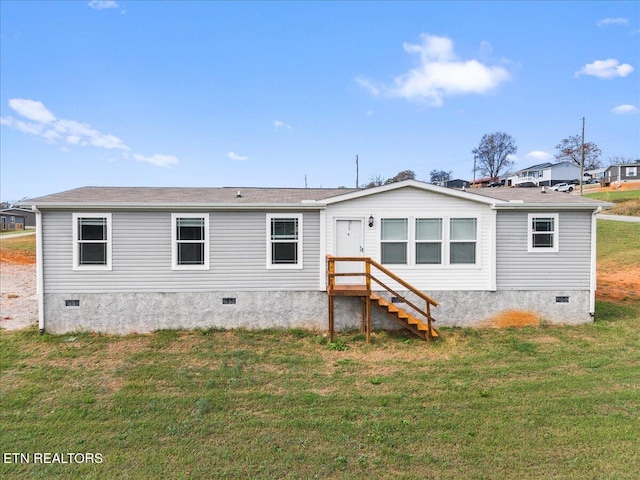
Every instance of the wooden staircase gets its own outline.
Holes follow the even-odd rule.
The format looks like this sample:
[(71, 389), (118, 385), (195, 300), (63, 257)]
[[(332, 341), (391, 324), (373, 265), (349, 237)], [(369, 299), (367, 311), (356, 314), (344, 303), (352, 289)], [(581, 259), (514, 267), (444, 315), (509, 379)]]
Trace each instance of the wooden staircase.
[(431, 327), (426, 323), (411, 314), (382, 298), (375, 293), (371, 293), (370, 298), (374, 306), (386, 313), (395, 321), (405, 328), (424, 340), (434, 339), (440, 337), (437, 331), (432, 325)]
[[(361, 330), (367, 334), (367, 344), (370, 340), (371, 324), (371, 304), (387, 314), (395, 321), (420, 338), (428, 341), (439, 337), (438, 331), (431, 324), (436, 321), (431, 315), (431, 306), (439, 306), (437, 302), (375, 261), (368, 257), (339, 257), (327, 256), (327, 290), (329, 302), (329, 328), (331, 341), (333, 341), (334, 333), (334, 296), (345, 296), (360, 297), (363, 304)], [(419, 298), (425, 301), (425, 309), (421, 308), (383, 282), (381, 278), (388, 278), (402, 286)], [(372, 282), (377, 284), (408, 307), (407, 310), (403, 309), (388, 301), (372, 291)], [(355, 262), (364, 262), (364, 271), (346, 272), (336, 272), (336, 262), (347, 262), (351, 265)], [(364, 277), (364, 283), (344, 285), (336, 282), (336, 277)], [(372, 268), (376, 269), (376, 275), (372, 274)]]

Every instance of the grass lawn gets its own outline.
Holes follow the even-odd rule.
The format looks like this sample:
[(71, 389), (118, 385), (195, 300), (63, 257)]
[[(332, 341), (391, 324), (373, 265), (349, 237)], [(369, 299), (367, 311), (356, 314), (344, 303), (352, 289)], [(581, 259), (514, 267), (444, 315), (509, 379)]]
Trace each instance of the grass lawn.
[[(304, 331), (160, 331), (150, 335), (111, 336), (92, 334), (39, 336), (36, 330), (0, 333), (0, 426), (0, 478), (257, 478), (434, 478), (445, 479), (518, 478), (637, 479), (640, 458), (640, 301), (597, 304), (596, 323), (584, 326), (494, 329), (441, 328), (443, 338), (430, 344), (395, 333), (376, 333), (370, 346), (360, 333), (344, 335), (333, 345), (322, 335)], [(638, 251), (635, 225), (598, 221), (599, 260)], [(68, 462), (67, 453), (101, 454), (102, 463), (33, 463), (34, 453), (55, 453)], [(30, 454), (31, 464), (14, 464), (11, 452)]]
[(610, 209), (604, 211), (605, 214), (625, 215), (640, 216), (640, 190), (614, 190), (610, 191), (598, 192), (585, 194), (584, 196), (614, 203), (614, 206)]

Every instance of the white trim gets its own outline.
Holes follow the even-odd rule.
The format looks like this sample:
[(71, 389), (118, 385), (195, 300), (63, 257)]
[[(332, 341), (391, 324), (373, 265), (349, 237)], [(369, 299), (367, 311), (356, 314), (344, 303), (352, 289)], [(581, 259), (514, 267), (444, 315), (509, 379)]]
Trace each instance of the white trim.
[[(559, 252), (560, 231), (559, 218), (559, 213), (529, 213), (527, 219), (528, 223), (527, 228), (527, 242), (528, 252), (533, 253), (554, 253)], [(533, 232), (532, 223), (533, 219), (546, 219), (550, 218), (554, 220), (553, 241), (553, 247), (533, 247)]]
[[(210, 215), (207, 213), (171, 213), (171, 234), (172, 270), (210, 270), (210, 236), (209, 219)], [(204, 242), (204, 253), (203, 264), (199, 265), (179, 265), (178, 260), (177, 222), (178, 218), (198, 218), (204, 220), (204, 231), (205, 235)]]
[(42, 212), (35, 206), (31, 207), (35, 213), (36, 227), (36, 279), (38, 308), (38, 317), (39, 333), (44, 333), (45, 326), (44, 307), (44, 264), (43, 239)]
[[(282, 213), (278, 214), (266, 214), (266, 269), (282, 270), (301, 269), (303, 268), (303, 240), (304, 236), (303, 225), (303, 214), (297, 213)], [(293, 264), (272, 264), (271, 219), (284, 219), (297, 219), (298, 225), (298, 232), (296, 241), (297, 247), (297, 263)]]
[(490, 239), (490, 263), (491, 267), (490, 278), (490, 291), (497, 291), (497, 211), (492, 209), (490, 212), (491, 217), (490, 224)]
[(590, 277), (590, 288), (589, 311), (591, 315), (595, 315), (595, 294), (597, 287), (597, 219), (596, 215), (602, 210), (600, 208), (593, 212), (591, 219), (591, 234)]
[(319, 282), (318, 287), (319, 291), (325, 291), (327, 284), (326, 272), (327, 268), (326, 261), (327, 252), (326, 223), (326, 210), (319, 210), (319, 219), (320, 223), (319, 227), (320, 241), (319, 248), (320, 252), (319, 259), (320, 266), (319, 271)]
[[(112, 271), (112, 213), (80, 212), (72, 213), (72, 227), (73, 237), (72, 244), (73, 252), (72, 256), (73, 260), (73, 271), (86, 271), (90, 270), (101, 271)], [(78, 219), (81, 218), (105, 218), (107, 223), (106, 228), (106, 265), (80, 265), (79, 253), (78, 248), (79, 242)]]

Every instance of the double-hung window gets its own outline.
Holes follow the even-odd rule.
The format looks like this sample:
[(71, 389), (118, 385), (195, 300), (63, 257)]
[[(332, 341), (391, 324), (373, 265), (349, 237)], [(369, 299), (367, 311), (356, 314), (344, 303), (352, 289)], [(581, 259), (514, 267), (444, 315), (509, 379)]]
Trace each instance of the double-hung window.
[(267, 268), (274, 269), (299, 269), (303, 268), (302, 251), (302, 222), (303, 218), (301, 214), (269, 214), (267, 218)]
[(442, 241), (443, 237), (442, 218), (418, 218), (415, 223), (416, 257), (416, 264), (442, 264)]
[(558, 214), (528, 214), (528, 252), (559, 252), (558, 235)]
[(112, 270), (111, 222), (112, 218), (110, 213), (73, 213), (73, 270)]
[(172, 268), (175, 270), (209, 270), (209, 214), (202, 214), (180, 213), (178, 214), (172, 214)]
[(408, 228), (408, 219), (404, 218), (383, 218), (381, 221), (381, 264), (407, 264)]
[(476, 264), (477, 231), (477, 218), (450, 218), (450, 233), (449, 250), (450, 264)]
[(629, 177), (636, 177), (637, 175), (637, 167), (633, 166), (635, 167), (626, 167), (626, 176)]

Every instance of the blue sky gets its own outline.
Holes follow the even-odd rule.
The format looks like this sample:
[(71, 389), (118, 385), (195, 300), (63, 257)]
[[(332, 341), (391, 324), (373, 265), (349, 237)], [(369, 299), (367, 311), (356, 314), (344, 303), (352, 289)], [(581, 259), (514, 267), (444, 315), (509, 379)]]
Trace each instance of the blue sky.
[(316, 187), (355, 186), (355, 155), (359, 156), (361, 185), (377, 175), (387, 178), (406, 168), (415, 171), (419, 180), (428, 180), (431, 169), (452, 170), (455, 178), (472, 178), (473, 151), (484, 134), (503, 130), (517, 141), (516, 168), (552, 160), (556, 145), (565, 137), (580, 134), (582, 117), (586, 117), (586, 140), (599, 144), (605, 165), (611, 157), (640, 157), (640, 2), (237, 2), (1, 1), (0, 97), (1, 139), (1, 199), (14, 200), (88, 185), (305, 187)]

